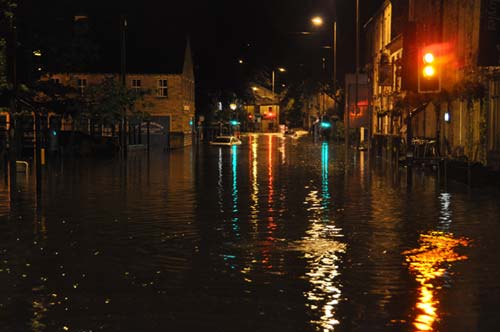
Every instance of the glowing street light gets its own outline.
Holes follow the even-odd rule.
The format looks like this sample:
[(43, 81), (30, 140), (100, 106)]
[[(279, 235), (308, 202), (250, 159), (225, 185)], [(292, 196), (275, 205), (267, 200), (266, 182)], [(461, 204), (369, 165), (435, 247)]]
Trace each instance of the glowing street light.
[(231, 103), (229, 106), (231, 110), (235, 111), (237, 109), (237, 105), (235, 103)]
[(323, 21), (322, 17), (318, 16), (316, 16), (312, 18), (311, 21), (315, 26), (319, 26), (323, 25)]
[[(272, 70), (272, 92), (274, 96), (275, 93), (275, 70)], [(277, 70), (282, 73), (286, 72), (286, 69), (283, 67), (278, 67)]]

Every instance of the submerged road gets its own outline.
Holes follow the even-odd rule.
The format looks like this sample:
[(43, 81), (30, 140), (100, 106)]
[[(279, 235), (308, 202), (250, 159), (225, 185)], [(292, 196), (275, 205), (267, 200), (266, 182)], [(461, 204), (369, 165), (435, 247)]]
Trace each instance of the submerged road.
[(14, 196), (4, 176), (0, 180), (0, 331), (30, 331), (34, 332), (79, 331), (141, 332), (160, 331), (245, 331), (251, 332), (360, 331), (496, 331), (500, 325), (500, 208), (497, 190), (471, 189), (450, 181), (445, 188), (431, 175), (415, 172), (409, 187), (405, 171), (375, 160), (369, 167), (365, 153), (355, 152), (346, 163), (343, 148), (332, 143), (312, 143), (308, 137), (297, 139), (268, 135), (243, 137), (243, 145), (231, 147), (200, 146), (170, 153), (153, 152), (149, 159), (143, 155), (131, 155), (125, 167), (117, 160), (55, 160), (45, 169), (42, 198), (37, 200), (32, 178), (19, 177)]

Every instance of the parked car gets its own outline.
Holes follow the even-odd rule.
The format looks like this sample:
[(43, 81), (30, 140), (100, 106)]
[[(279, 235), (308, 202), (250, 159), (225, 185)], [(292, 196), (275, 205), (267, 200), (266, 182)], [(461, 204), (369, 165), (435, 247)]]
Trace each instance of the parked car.
[(220, 145), (225, 146), (240, 145), (242, 144), (241, 140), (234, 136), (219, 136), (209, 143), (212, 145)]

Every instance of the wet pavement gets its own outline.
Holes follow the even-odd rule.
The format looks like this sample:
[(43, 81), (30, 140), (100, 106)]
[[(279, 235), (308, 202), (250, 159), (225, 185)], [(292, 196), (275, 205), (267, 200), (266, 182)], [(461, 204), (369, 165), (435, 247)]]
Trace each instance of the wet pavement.
[(262, 135), (243, 137), (243, 145), (232, 147), (201, 146), (168, 153), (153, 152), (148, 160), (143, 154), (131, 155), (125, 168), (118, 160), (54, 160), (45, 172), (42, 197), (37, 199), (33, 179), (20, 176), (13, 195), (5, 178), (0, 178), (0, 331), (30, 331), (34, 332), (83, 331), (252, 331), (323, 331), (497, 331), (500, 324), (500, 211), (497, 191), (493, 189), (470, 189), (451, 180), (445, 187), (431, 174), (413, 172), (409, 186), (407, 170), (368, 159), (364, 153), (353, 153), (346, 164), (343, 147), (330, 143), (312, 143), (308, 137), (296, 139)]

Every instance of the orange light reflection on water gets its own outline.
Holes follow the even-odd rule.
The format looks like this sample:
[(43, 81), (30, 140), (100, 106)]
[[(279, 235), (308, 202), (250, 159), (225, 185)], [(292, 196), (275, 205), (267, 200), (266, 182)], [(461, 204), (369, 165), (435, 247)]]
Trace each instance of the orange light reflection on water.
[[(276, 240), (274, 237), (274, 232), (277, 227), (273, 216), (274, 206), (274, 187), (273, 164), (273, 136), (269, 134), (268, 139), (268, 214), (269, 212), (267, 227), (267, 234), (266, 241), (270, 246)], [(269, 246), (265, 246), (262, 252), (263, 256), (262, 265), (268, 269), (272, 269), (273, 267), (270, 260), (271, 256), (271, 252)]]
[[(5, 187), (0, 187), (0, 216), (6, 216), (10, 213), (11, 207), (11, 195), (10, 197), (11, 191), (11, 182), (10, 177), (8, 177), (5, 183)], [(10, 170), (7, 170), (9, 173), (10, 175)]]
[(437, 306), (439, 302), (436, 298), (438, 288), (436, 286), (439, 278), (443, 277), (450, 263), (468, 259), (468, 256), (458, 254), (455, 250), (459, 247), (465, 247), (469, 245), (469, 241), (463, 238), (455, 239), (451, 233), (437, 232), (420, 235), (420, 248), (409, 250), (402, 253), (406, 256), (406, 261), (409, 265), (410, 271), (416, 275), (416, 281), (420, 284), (419, 289), (419, 297), (416, 305), (417, 315), (413, 323), (416, 332), (423, 331), (434, 331), (434, 324), (439, 319), (439, 315)]

